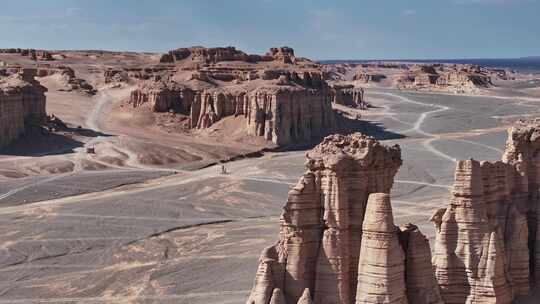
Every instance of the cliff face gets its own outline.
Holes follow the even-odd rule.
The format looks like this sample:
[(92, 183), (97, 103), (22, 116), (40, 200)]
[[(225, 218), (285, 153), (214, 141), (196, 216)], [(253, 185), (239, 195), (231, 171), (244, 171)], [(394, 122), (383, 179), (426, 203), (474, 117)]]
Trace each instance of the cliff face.
[(446, 303), (510, 303), (515, 295), (528, 295), (530, 284), (538, 280), (539, 267), (538, 216), (538, 200), (539, 176), (537, 169), (538, 155), (540, 148), (540, 124), (511, 127), (503, 160), (495, 163), (471, 161), (460, 161), (456, 170), (456, 179), (452, 193), (452, 200), (449, 208), (439, 210), (433, 218), (437, 228), (434, 263), (436, 268), (436, 275)]
[(0, 77), (0, 147), (3, 147), (24, 133), (25, 129), (25, 124), (40, 124), (46, 119), (45, 104), (46, 98), (44, 94), (47, 89), (34, 80), (35, 70), (25, 69), (21, 73), (12, 75), (7, 77)]
[(292, 304), (305, 302), (307, 294), (313, 303), (322, 304), (345, 303), (486, 304), (490, 303), (509, 304), (518, 296), (529, 294), (531, 286), (538, 285), (540, 269), (539, 212), (539, 198), (540, 172), (537, 167), (540, 159), (540, 122), (523, 123), (509, 130), (509, 136), (503, 160), (493, 163), (470, 160), (458, 162), (450, 207), (436, 211), (431, 220), (436, 224), (436, 240), (432, 266), (429, 241), (411, 224), (398, 228), (394, 226), (389, 195), (395, 173), (401, 164), (399, 146), (385, 147), (373, 139), (359, 134), (347, 136), (330, 135), (307, 155), (307, 171), (289, 194), (281, 220), (279, 241), (263, 251), (252, 291), (247, 303), (253, 304), (278, 302)]
[(243, 116), (246, 120), (245, 130), (247, 135), (261, 136), (277, 145), (308, 141), (318, 137), (330, 131), (335, 127), (335, 123), (328, 90), (324, 89), (317, 90), (298, 86), (263, 86), (250, 91), (242, 90), (231, 92), (224, 90), (195, 90), (176, 84), (161, 82), (132, 92), (130, 102), (135, 108), (147, 104), (153, 111), (162, 112), (172, 110), (190, 116), (190, 128), (203, 129), (228, 116)]
[(352, 86), (334, 86), (332, 93), (333, 103), (338, 104), (344, 105), (361, 109), (367, 109), (367, 105), (364, 98), (364, 89), (360, 88), (356, 88)]
[(414, 228), (406, 228), (402, 231), (394, 225), (388, 193), (393, 183), (393, 178), (401, 164), (400, 150), (398, 146), (388, 147), (382, 145), (374, 139), (357, 133), (349, 136), (331, 135), (307, 154), (306, 171), (298, 183), (290, 192), (282, 215), (279, 242), (263, 251), (252, 291), (247, 304), (264, 304), (273, 302), (274, 290), (279, 289), (288, 304), (304, 303), (306, 294), (310, 295), (313, 303), (407, 303), (407, 287), (424, 290), (422, 294), (417, 294), (414, 303), (441, 303), (433, 273), (428, 272), (432, 265), (424, 254), (430, 252), (429, 245), (423, 236)]

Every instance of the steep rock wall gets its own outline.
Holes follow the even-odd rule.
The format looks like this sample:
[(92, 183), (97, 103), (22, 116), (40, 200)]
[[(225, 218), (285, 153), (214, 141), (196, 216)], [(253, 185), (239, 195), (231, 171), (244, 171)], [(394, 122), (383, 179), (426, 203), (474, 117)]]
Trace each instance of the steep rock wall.
[(5, 146), (24, 133), (26, 124), (38, 125), (45, 121), (46, 115), (45, 106), (46, 98), (44, 94), (47, 89), (34, 80), (35, 70), (29, 69), (24, 69), (21, 73), (12, 75), (7, 77), (0, 77), (0, 147)]
[(239, 90), (229, 92), (225, 90), (194, 90), (178, 84), (169, 82), (154, 82), (131, 93), (130, 103), (135, 107), (148, 106), (152, 111), (161, 112), (172, 110), (190, 116), (190, 128), (205, 129), (227, 116), (242, 116), (246, 118), (245, 130), (247, 135), (260, 136), (276, 144), (281, 145), (297, 142), (305, 142), (321, 136), (333, 130), (335, 126), (334, 115), (331, 104), (330, 91), (326, 86), (316, 89), (308, 88), (293, 84), (287, 84), (280, 86), (265, 86), (250, 90)]
[[(407, 286), (425, 291), (414, 298), (418, 304), (441, 303), (434, 276), (425, 271), (431, 268), (431, 262), (423, 254), (430, 251), (429, 244), (413, 226), (401, 230), (394, 226), (388, 193), (393, 183), (393, 179), (401, 163), (399, 146), (385, 147), (372, 138), (357, 133), (348, 136), (334, 135), (328, 137), (320, 144), (307, 154), (306, 172), (289, 194), (281, 219), (281, 227), (278, 242), (263, 251), (248, 304), (266, 304), (272, 301), (273, 289), (282, 290), (287, 304), (303, 303), (308, 293), (314, 303), (326, 304), (335, 303), (408, 303)], [(413, 245), (416, 250), (408, 250)]]
[(540, 251), (538, 247), (539, 174), (537, 166), (539, 160), (540, 142), (540, 125), (536, 122), (532, 124), (522, 124), (510, 129), (505, 153), (502, 161), (493, 163), (470, 160), (459, 162), (456, 172), (450, 208), (439, 210), (432, 218), (437, 228), (434, 262), (436, 269), (436, 276), (446, 303), (511, 303), (514, 297), (528, 294), (531, 285), (538, 281)]

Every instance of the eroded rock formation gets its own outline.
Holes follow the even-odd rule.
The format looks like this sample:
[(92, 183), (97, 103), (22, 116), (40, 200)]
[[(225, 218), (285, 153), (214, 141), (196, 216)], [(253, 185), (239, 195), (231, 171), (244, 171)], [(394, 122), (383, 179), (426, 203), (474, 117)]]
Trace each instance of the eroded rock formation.
[(168, 82), (152, 82), (146, 87), (132, 92), (130, 102), (135, 108), (147, 104), (156, 112), (163, 112), (171, 109), (189, 116), (190, 120), (190, 127), (199, 129), (208, 128), (216, 122), (228, 116), (244, 116), (246, 133), (250, 135), (261, 136), (276, 144), (286, 144), (301, 141), (308, 141), (332, 130), (335, 124), (328, 90), (324, 89), (320, 90), (307, 88), (296, 85), (281, 86), (277, 85), (262, 86), (250, 91), (246, 90), (230, 91), (217, 89), (209, 90), (194, 90), (176, 83)]
[(5, 146), (18, 137), (23, 134), (28, 125), (39, 125), (46, 119), (45, 102), (46, 98), (44, 94), (46, 92), (46, 88), (40, 85), (34, 78), (36, 71), (32, 69), (23, 69), (19, 73), (4, 77), (0, 76), (0, 147)]
[(490, 71), (482, 69), (478, 66), (472, 65), (447, 65), (435, 64), (433, 65), (418, 65), (414, 66), (409, 70), (397, 75), (396, 80), (396, 87), (403, 89), (417, 89), (436, 90), (449, 91), (457, 93), (475, 93), (480, 88), (489, 88), (492, 84)]
[(540, 125), (535, 123), (530, 125), (522, 124), (510, 129), (505, 153), (502, 161), (493, 163), (470, 160), (459, 162), (456, 171), (451, 203), (449, 208), (439, 210), (432, 218), (437, 228), (434, 262), (436, 269), (436, 276), (446, 303), (510, 303), (515, 296), (528, 294), (531, 284), (538, 281), (538, 207), (539, 173), (537, 169), (538, 155), (540, 148)]
[(343, 86), (333, 85), (333, 103), (338, 104), (349, 106), (361, 109), (367, 109), (367, 104), (364, 98), (364, 90), (361, 88), (357, 88), (352, 85)]
[(400, 150), (398, 146), (388, 147), (382, 145), (372, 138), (357, 133), (349, 136), (331, 135), (307, 154), (306, 172), (295, 187), (291, 190), (282, 216), (279, 242), (263, 251), (252, 291), (247, 304), (268, 304), (276, 288), (282, 291), (288, 304), (304, 303), (308, 294), (312, 303), (408, 303), (407, 287), (422, 289), (422, 293), (414, 295), (415, 303), (440, 303), (440, 298), (433, 273), (428, 273), (432, 263), (423, 255), (430, 252), (428, 241), (412, 226), (401, 231), (394, 223), (388, 194), (392, 186), (394, 176), (401, 164)]
[(290, 193), (282, 216), (279, 242), (263, 251), (253, 289), (247, 304), (269, 303), (276, 288), (283, 294), (287, 304), (305, 301), (308, 291), (313, 303), (389, 303), (474, 304), (491, 303), (510, 304), (516, 297), (529, 294), (531, 286), (537, 286), (540, 261), (539, 229), (538, 225), (540, 172), (537, 166), (540, 160), (540, 121), (521, 123), (510, 129), (506, 149), (502, 161), (492, 163), (469, 160), (458, 162), (450, 207), (436, 211), (432, 219), (436, 226), (436, 241), (432, 266), (429, 242), (412, 223), (398, 228), (394, 226), (389, 196), (394, 176), (401, 163), (399, 147), (384, 147), (373, 139), (359, 134), (347, 136), (331, 135), (307, 155), (307, 171)]
[(238, 50), (234, 47), (222, 47), (208, 48), (197, 46), (194, 47), (174, 49), (161, 56), (160, 63), (172, 63), (188, 59), (199, 62), (206, 63), (216, 63), (224, 61), (241, 61), (245, 62), (276, 61), (288, 64), (293, 64), (296, 60), (293, 49), (289, 47), (285, 47), (271, 48), (267, 54), (263, 55), (259, 55), (247, 54), (242, 51)]

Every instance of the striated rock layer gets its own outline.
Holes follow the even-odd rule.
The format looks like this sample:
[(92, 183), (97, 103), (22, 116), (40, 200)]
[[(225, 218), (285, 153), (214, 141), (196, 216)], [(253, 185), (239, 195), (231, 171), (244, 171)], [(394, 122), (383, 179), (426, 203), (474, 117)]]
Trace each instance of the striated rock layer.
[(36, 71), (33, 69), (23, 69), (19, 73), (4, 77), (0, 76), (0, 147), (4, 147), (12, 141), (24, 133), (27, 125), (39, 125), (46, 119), (45, 102), (46, 98), (44, 94), (46, 92), (46, 88), (40, 85), (34, 78)]
[(540, 252), (538, 242), (538, 195), (540, 176), (537, 167), (540, 148), (540, 123), (522, 124), (510, 129), (505, 153), (502, 161), (493, 163), (470, 160), (459, 162), (456, 171), (451, 203), (449, 208), (439, 210), (432, 218), (437, 228), (434, 262), (436, 271), (436, 276), (446, 303), (510, 303), (515, 296), (528, 294), (531, 283), (538, 282)]
[(334, 116), (331, 104), (330, 91), (328, 87), (312, 88), (294, 84), (280, 85), (268, 85), (259, 87), (252, 90), (236, 90), (230, 91), (218, 89), (194, 90), (173, 82), (152, 82), (149, 86), (136, 90), (131, 93), (130, 103), (136, 108), (147, 104), (154, 112), (163, 112), (171, 110), (190, 116), (190, 128), (203, 129), (209, 127), (218, 121), (228, 116), (245, 116), (245, 125), (246, 135), (260, 136), (278, 145), (309, 141), (333, 130), (335, 126)]
[[(334, 135), (328, 137), (320, 144), (307, 154), (306, 172), (295, 187), (290, 191), (281, 220), (279, 242), (263, 251), (252, 291), (247, 304), (268, 304), (277, 288), (283, 293), (287, 304), (312, 302), (318, 304), (347, 303), (408, 303), (407, 287), (419, 289), (424, 293), (414, 295), (414, 303), (441, 303), (433, 273), (428, 273), (432, 263), (424, 255), (430, 252), (428, 241), (414, 228), (402, 230), (394, 226), (388, 194), (392, 186), (394, 177), (402, 162), (399, 146), (387, 147), (372, 138), (357, 133), (348, 136)], [(414, 251), (408, 248), (416, 243)]]

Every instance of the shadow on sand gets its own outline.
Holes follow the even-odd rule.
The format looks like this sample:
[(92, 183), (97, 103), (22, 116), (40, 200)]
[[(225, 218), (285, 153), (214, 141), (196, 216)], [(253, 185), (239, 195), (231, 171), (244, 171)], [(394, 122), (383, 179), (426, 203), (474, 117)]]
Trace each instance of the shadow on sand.
[(50, 155), (56, 155), (74, 153), (74, 149), (83, 147), (85, 143), (79, 140), (80, 137), (92, 138), (101, 137), (108, 137), (112, 135), (94, 131), (95, 130), (80, 128), (68, 128), (59, 132), (51, 132), (47, 131), (43, 128), (29, 130), (22, 136), (14, 141), (3, 149), (0, 149), (0, 154), (4, 155), (36, 157)]
[(341, 134), (345, 135), (359, 132), (381, 141), (386, 140), (392, 140), (406, 138), (404, 135), (387, 130), (382, 124), (358, 119), (352, 119), (345, 116), (341, 113), (336, 112), (336, 124), (337, 128), (331, 132), (330, 132), (312, 140), (311, 142), (264, 149), (263, 151), (278, 152), (295, 151), (308, 150), (313, 148), (320, 143), (325, 136), (333, 134)]
[(359, 119), (352, 119), (347, 117), (340, 113), (336, 113), (337, 133), (342, 134), (349, 134), (359, 132), (372, 137), (378, 140), (388, 140), (401, 139), (406, 137), (404, 135), (387, 130), (381, 123), (377, 123), (363, 120)]

